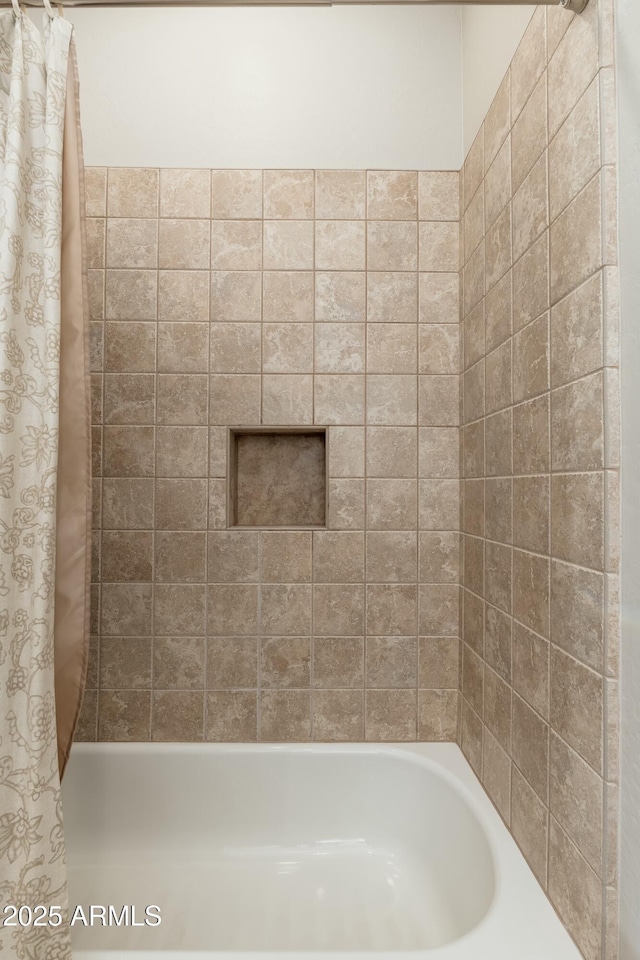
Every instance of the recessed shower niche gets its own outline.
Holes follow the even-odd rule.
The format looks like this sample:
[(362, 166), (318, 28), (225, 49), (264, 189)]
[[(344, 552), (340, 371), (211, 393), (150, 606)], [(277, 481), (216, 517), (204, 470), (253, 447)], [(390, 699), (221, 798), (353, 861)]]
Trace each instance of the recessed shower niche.
[(281, 429), (233, 428), (229, 430), (229, 509), (230, 525), (241, 527), (324, 527), (326, 522), (327, 473), (326, 430), (322, 428)]

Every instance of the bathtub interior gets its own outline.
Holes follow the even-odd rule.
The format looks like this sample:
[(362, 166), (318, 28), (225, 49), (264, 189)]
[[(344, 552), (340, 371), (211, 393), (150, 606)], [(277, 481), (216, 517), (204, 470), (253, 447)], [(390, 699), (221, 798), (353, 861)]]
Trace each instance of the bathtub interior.
[(433, 767), (391, 750), (281, 748), (122, 748), (86, 750), (74, 756), (65, 785), (65, 813), (71, 903), (134, 905), (139, 923), (148, 904), (161, 906), (161, 926), (73, 926), (74, 945), (78, 950), (361, 951), (430, 950), (458, 940), (483, 921), (494, 897), (496, 881), (492, 852), (483, 828), (465, 797)]

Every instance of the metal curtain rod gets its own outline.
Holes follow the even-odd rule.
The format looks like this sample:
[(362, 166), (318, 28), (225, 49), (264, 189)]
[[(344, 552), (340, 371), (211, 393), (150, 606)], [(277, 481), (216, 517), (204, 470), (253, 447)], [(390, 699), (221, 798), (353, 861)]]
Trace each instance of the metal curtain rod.
[[(364, 4), (371, 3), (376, 5), (400, 3), (408, 3), (417, 5), (434, 4), (454, 4), (503, 5), (507, 6), (524, 5), (532, 5), (530, 0), (61, 0), (61, 5), (68, 8), (83, 7), (97, 7), (101, 8), (114, 7), (167, 7), (262, 6), (266, 5), (277, 6), (323, 6)], [(570, 12), (581, 13), (587, 5), (588, 0), (537, 0), (541, 5), (560, 6)], [(42, 6), (41, 0), (20, 0), (30, 7)], [(0, 9), (11, 6), (10, 0), (0, 0)]]

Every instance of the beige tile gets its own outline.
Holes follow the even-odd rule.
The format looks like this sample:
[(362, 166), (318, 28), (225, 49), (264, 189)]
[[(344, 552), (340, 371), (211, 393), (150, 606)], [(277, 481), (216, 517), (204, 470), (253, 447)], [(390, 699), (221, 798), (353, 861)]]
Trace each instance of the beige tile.
[(192, 742), (202, 740), (203, 736), (204, 712), (204, 696), (202, 692), (178, 691), (163, 691), (153, 690), (153, 709), (152, 740), (160, 741)]
[(339, 690), (323, 690), (314, 692), (313, 699), (313, 731), (315, 740), (326, 742), (362, 740), (364, 733), (364, 696), (361, 691)]
[(106, 323), (104, 331), (105, 370), (114, 373), (142, 373), (155, 371), (156, 361), (156, 326), (152, 323)]
[(311, 581), (312, 557), (312, 536), (311, 532), (293, 531), (264, 531), (260, 534), (261, 540), (261, 581), (267, 583), (284, 583), (307, 582)]
[(232, 690), (208, 692), (206, 701), (207, 705), (207, 712), (205, 726), (205, 736), (208, 741), (229, 741), (240, 742), (255, 741), (257, 737), (257, 696), (255, 692)]
[(260, 424), (260, 377), (251, 375), (213, 375), (210, 379), (210, 422), (214, 424), (255, 425)]
[(552, 814), (574, 842), (597, 875), (602, 876), (603, 796), (603, 787), (601, 778), (569, 747), (552, 731), (550, 741), (550, 782), (549, 805)]
[(599, 177), (594, 177), (589, 184), (564, 211), (552, 226), (550, 239), (551, 291), (552, 303), (556, 303), (559, 299), (593, 273), (602, 263), (601, 216), (601, 194)]
[(542, 717), (547, 719), (549, 715), (549, 643), (514, 621), (512, 644), (512, 680), (514, 690)]
[[(109, 268), (154, 269), (158, 264), (158, 224), (156, 220), (146, 219), (121, 219), (111, 218), (107, 220), (106, 243), (106, 264)], [(91, 264), (98, 267), (104, 264)]]
[(261, 373), (261, 325), (256, 323), (211, 323), (210, 328), (210, 372), (215, 373)]
[(480, 477), (484, 475), (485, 471), (485, 422), (481, 420), (473, 424), (464, 427), (462, 435), (463, 461), (463, 473), (465, 477)]
[(518, 190), (538, 159), (548, 142), (547, 121), (547, 76), (544, 72), (515, 123), (512, 130), (512, 159), (513, 187), (514, 191)]
[(151, 626), (152, 611), (151, 604), (152, 586), (147, 584), (106, 583), (102, 585), (100, 610), (102, 635), (129, 636), (148, 636), (152, 633)]
[(384, 689), (403, 688), (415, 688), (417, 677), (417, 637), (389, 636), (380, 637), (370, 636), (366, 640), (366, 674), (365, 683), (368, 688)]
[(106, 374), (105, 379), (104, 418), (105, 423), (126, 424), (153, 424), (155, 417), (155, 379), (153, 375), (141, 374)]
[(579, 378), (598, 369), (603, 362), (602, 323), (603, 308), (602, 295), (602, 281), (599, 275), (588, 280), (553, 308), (551, 315), (551, 384), (555, 387)]
[(552, 394), (551, 407), (551, 438), (552, 464), (554, 470), (589, 470), (600, 469), (603, 465), (603, 429), (602, 414), (603, 394), (602, 373), (598, 373), (556, 390)]
[(361, 272), (324, 272), (316, 271), (315, 276), (315, 322), (363, 322), (366, 318), (366, 305), (365, 274)]
[(167, 375), (159, 375), (157, 389), (157, 423), (162, 424), (182, 424), (191, 425), (206, 424), (208, 417), (208, 381), (206, 376), (194, 376), (190, 374), (180, 375), (171, 374)]
[(513, 559), (513, 612), (515, 617), (525, 625), (544, 636), (548, 636), (549, 630), (549, 560), (518, 550), (514, 550)]
[(484, 536), (485, 530), (485, 480), (468, 480), (463, 483), (462, 518), (462, 529), (467, 533), (479, 536)]
[(511, 762), (508, 755), (489, 732), (485, 731), (483, 746), (483, 784), (487, 792), (506, 824), (509, 825), (510, 821), (511, 791)]
[(456, 271), (459, 267), (459, 246), (458, 227), (457, 223), (441, 222), (421, 222), (419, 226), (419, 270), (424, 271), (447, 272)]
[(206, 220), (168, 220), (160, 220), (159, 229), (159, 241), (158, 262), (160, 269), (183, 270), (195, 269), (204, 271), (209, 267), (210, 249), (210, 222)]
[(458, 690), (427, 689), (418, 691), (418, 739), (422, 741), (455, 741), (457, 729), (458, 701)]
[(549, 819), (547, 807), (540, 799), (516, 766), (512, 765), (511, 830), (529, 865), (540, 883), (545, 887), (547, 875), (548, 825)]
[(151, 637), (103, 637), (100, 642), (100, 689), (144, 689), (151, 687)]
[(85, 193), (86, 217), (104, 217), (106, 213), (107, 168), (101, 167), (87, 166), (85, 169)]
[(522, 700), (514, 695), (512, 707), (512, 758), (543, 802), (547, 802), (548, 781), (549, 729), (546, 723)]
[[(253, 271), (260, 270), (262, 266), (262, 221), (252, 220), (214, 220), (211, 225), (211, 268), (215, 271)], [(214, 316), (215, 301), (212, 289), (212, 312)], [(267, 263), (265, 254), (265, 268)]]
[(597, 569), (602, 569), (604, 561), (604, 545), (603, 541), (604, 529), (604, 501), (603, 480), (601, 474), (573, 474), (571, 475), (557, 475), (552, 478), (552, 508), (553, 523), (551, 544), (553, 555), (570, 562)]
[(74, 737), (74, 742), (93, 742), (97, 740), (98, 704), (98, 692), (87, 688), (84, 693), (79, 717)]
[(418, 686), (422, 688), (435, 689), (457, 689), (459, 674), (459, 641), (457, 637), (419, 637), (419, 663)]
[(151, 733), (150, 725), (151, 719), (151, 695), (149, 691), (116, 690), (101, 692), (99, 700), (98, 723), (98, 741), (140, 742), (149, 740)]
[(367, 171), (367, 218), (374, 220), (410, 220), (417, 219), (418, 211), (418, 173), (411, 171)]
[(488, 417), (485, 422), (485, 464), (487, 476), (509, 476), (512, 472), (512, 411), (509, 409)]
[(457, 220), (459, 216), (459, 175), (457, 171), (419, 171), (418, 178), (419, 217), (422, 220), (434, 221), (438, 220), (451, 221)]
[(103, 320), (105, 316), (105, 279), (106, 271), (98, 269), (87, 269), (88, 305), (89, 313), (91, 321)]
[(311, 733), (311, 698), (308, 692), (288, 690), (284, 691), (265, 691), (260, 694), (260, 710), (259, 735), (261, 740), (270, 741), (306, 741), (310, 739)]
[(486, 392), (485, 401), (487, 414), (503, 409), (511, 404), (512, 400), (512, 346), (511, 341), (507, 341), (487, 356), (485, 369), (486, 383)]
[(254, 637), (209, 637), (207, 641), (207, 688), (252, 688), (258, 686), (258, 640)]
[(315, 422), (324, 424), (355, 425), (364, 423), (365, 383), (365, 376), (355, 375), (316, 375), (314, 386)]
[(486, 286), (487, 290), (491, 289), (506, 273), (512, 265), (512, 212), (509, 205), (486, 234)]
[(159, 273), (158, 282), (158, 320), (163, 321), (178, 322), (182, 321), (197, 322), (209, 322), (209, 273), (206, 269), (202, 271), (190, 270), (163, 270)]
[(148, 531), (105, 531), (102, 536), (102, 577), (104, 581), (128, 581), (137, 582), (150, 581), (152, 577), (152, 534)]
[(597, 960), (601, 955), (602, 915), (602, 887), (597, 877), (552, 816), (550, 823), (549, 854), (549, 895), (561, 918), (574, 938), (586, 960)]
[(263, 214), (262, 205), (262, 184), (263, 176), (261, 170), (212, 170), (211, 193), (212, 200), (211, 213), (212, 218), (216, 220), (233, 220), (261, 218)]
[(223, 427), (219, 426), (210, 428), (209, 433), (209, 473), (210, 477), (226, 478), (227, 456), (227, 440), (228, 442), (227, 430)]
[(260, 640), (260, 674), (262, 688), (302, 688), (310, 686), (311, 641), (309, 637), (268, 637)]
[(157, 479), (156, 484), (156, 529), (205, 529), (207, 525), (207, 481), (203, 479), (194, 480), (182, 479)]
[(364, 631), (364, 587), (359, 584), (316, 584), (313, 589), (313, 613), (314, 635), (319, 636), (351, 636), (362, 635)]
[(484, 561), (485, 543), (483, 539), (465, 535), (461, 540), (461, 550), (460, 559), (463, 563), (462, 570), (464, 587), (480, 596), (484, 596)]
[(457, 428), (437, 427), (420, 427), (418, 432), (419, 440), (419, 476), (433, 478), (457, 478), (459, 469), (459, 437)]
[[(508, 544), (512, 542), (512, 482), (510, 478), (487, 479), (485, 485), (485, 534), (488, 539)], [(481, 536), (482, 531), (477, 529), (467, 531)]]
[(159, 212), (161, 217), (176, 218), (209, 218), (211, 207), (211, 174), (209, 170), (201, 169), (160, 169), (160, 193)]
[(263, 274), (263, 320), (267, 323), (306, 323), (314, 320), (314, 301), (313, 272), (283, 271), (281, 272), (268, 272)]
[(561, 648), (598, 671), (603, 670), (603, 620), (604, 586), (602, 574), (586, 570), (553, 560), (551, 575), (551, 594), (552, 640)]
[(483, 299), (478, 305), (465, 319), (461, 331), (461, 346), (464, 352), (463, 360), (464, 364), (460, 363), (467, 369), (476, 363), (485, 356), (486, 350), (485, 321), (485, 303)]
[(417, 521), (417, 481), (404, 479), (375, 479), (367, 480), (367, 520), (368, 528), (374, 530), (378, 529), (405, 530), (415, 529)]
[(380, 531), (367, 533), (366, 559), (367, 565), (367, 581), (375, 583), (411, 582), (416, 580), (417, 566), (417, 541), (416, 534), (411, 531), (385, 532)]
[(512, 309), (513, 305), (512, 272), (508, 272), (488, 293), (485, 300), (485, 327), (486, 349), (489, 352), (508, 339), (512, 331)]
[(106, 426), (104, 430), (104, 476), (127, 477), (137, 477), (152, 476), (154, 471), (154, 428), (150, 426)]
[[(415, 271), (418, 266), (417, 245), (418, 247), (417, 225), (411, 222), (393, 221), (372, 221), (367, 222), (367, 269), (374, 271)], [(457, 264), (452, 269), (457, 269)]]
[(362, 637), (316, 637), (314, 641), (313, 666), (313, 686), (317, 688), (362, 687), (364, 678), (364, 642)]
[(483, 743), (484, 725), (478, 716), (462, 697), (461, 720), (461, 747), (464, 754), (477, 775), (480, 776), (482, 767)]
[(367, 329), (367, 373), (404, 374), (417, 372), (417, 328), (415, 324), (383, 323), (377, 323)]
[[(300, 636), (305, 635), (310, 635), (311, 621), (311, 587), (306, 584), (279, 584), (267, 585), (263, 584), (260, 591), (261, 603), (261, 628), (264, 635)], [(347, 631), (354, 634), (362, 631)]]
[(367, 423), (383, 425), (409, 425), (416, 424), (417, 416), (417, 380), (416, 376), (370, 375), (367, 378)]
[(365, 189), (365, 172), (357, 170), (317, 170), (315, 188), (315, 214), (317, 219), (344, 219), (349, 220), (364, 219), (365, 215), (366, 194)]
[(313, 377), (309, 375), (264, 375), (262, 379), (262, 423), (268, 425), (284, 425), (309, 424), (313, 423)]
[(332, 220), (316, 221), (315, 228), (315, 266), (317, 270), (335, 271), (356, 271), (365, 269), (365, 224), (360, 221)]
[(208, 432), (205, 427), (189, 426), (161, 426), (156, 429), (156, 469), (158, 477), (205, 477), (207, 472), (208, 448)]
[(314, 218), (314, 170), (265, 170), (263, 178), (264, 202), (264, 218), (272, 220), (280, 219), (299, 220)]
[(441, 375), (457, 375), (460, 370), (459, 339), (459, 331), (452, 325), (425, 324), (419, 327), (419, 370), (420, 374)]
[(366, 458), (366, 468), (367, 476), (384, 477), (415, 477), (417, 473), (417, 431), (415, 427), (368, 427), (366, 434), (367, 445)]
[(485, 595), (488, 602), (495, 605), (507, 613), (511, 613), (512, 563), (512, 548), (499, 543), (486, 543), (485, 556)]
[(484, 674), (484, 721), (488, 729), (504, 750), (508, 752), (511, 748), (512, 711), (511, 706), (511, 688), (495, 672), (485, 665)]
[(575, 18), (558, 47), (549, 64), (549, 116), (550, 134), (554, 135), (597, 73), (598, 67), (598, 29), (597, 11), (584, 18)]
[(485, 413), (486, 366), (485, 361), (481, 360), (465, 373), (462, 383), (464, 422), (469, 422), (481, 418)]
[(209, 583), (226, 582), (254, 582), (258, 580), (260, 559), (259, 554), (260, 534), (256, 531), (234, 531), (211, 531), (208, 536), (208, 579)]
[(558, 215), (590, 180), (597, 172), (601, 162), (600, 145), (600, 122), (598, 96), (598, 82), (596, 78), (573, 110), (550, 145), (549, 154), (549, 181), (551, 218), (555, 219)]
[[(465, 589), (462, 596), (461, 610), (462, 618), (462, 638), (475, 654), (482, 658), (484, 647), (484, 601), (476, 595)], [(482, 694), (482, 666), (480, 661), (469, 657), (472, 666), (466, 669), (467, 674), (475, 672), (477, 692), (480, 698)], [(472, 704), (477, 713), (482, 714), (482, 703), (480, 699), (478, 703)]]
[(391, 741), (414, 740), (416, 736), (417, 699), (415, 690), (368, 690), (366, 694), (365, 713), (365, 739), (369, 741)]
[(491, 165), (507, 136), (511, 126), (511, 114), (510, 110), (511, 94), (510, 71), (508, 71), (500, 86), (485, 119), (485, 132), (484, 136), (485, 154), (485, 163), (487, 168)]
[(541, 238), (534, 243), (514, 266), (513, 271), (513, 325), (515, 332), (547, 311), (549, 306), (549, 285), (548, 281), (549, 265), (549, 232), (545, 231)]
[(163, 323), (158, 324), (158, 371), (165, 373), (207, 373), (209, 368), (209, 325), (204, 323)]
[(344, 427), (337, 426), (329, 428), (329, 473), (331, 477), (341, 478), (352, 477), (363, 477), (365, 472), (365, 431), (363, 427)]
[(511, 683), (512, 657), (512, 622), (509, 616), (491, 605), (487, 604), (485, 611), (485, 655), (486, 661), (506, 683)]
[(326, 480), (324, 439), (321, 433), (239, 434), (235, 440), (237, 465), (234, 490), (235, 522), (240, 526), (323, 526), (325, 521)]
[[(509, 137), (501, 148), (486, 175), (484, 186), (484, 204), (485, 222), (481, 225), (481, 230), (492, 227), (509, 202), (512, 196), (511, 173), (511, 138)], [(470, 252), (470, 248), (466, 247), (467, 253)]]
[(537, 399), (514, 408), (513, 417), (513, 450), (514, 472), (518, 474), (528, 474), (549, 472), (550, 466), (549, 407), (549, 396), (542, 396)]
[(153, 527), (154, 514), (153, 485), (153, 479), (105, 479), (103, 483), (102, 513), (102, 524), (105, 529), (126, 529), (149, 528)]
[(518, 260), (541, 235), (547, 228), (549, 224), (547, 161), (547, 153), (545, 152), (535, 165), (513, 197), (513, 254), (514, 262)]
[[(549, 477), (516, 477), (513, 484), (513, 542), (515, 546), (538, 553), (549, 554), (550, 500)], [(553, 511), (555, 530), (556, 518), (555, 511)]]
[(109, 217), (156, 217), (158, 213), (159, 172), (155, 169), (143, 168), (109, 168), (108, 172), (107, 193), (107, 213)]
[(203, 636), (205, 631), (206, 586), (199, 584), (157, 584), (154, 589), (154, 630), (157, 635), (186, 636)]
[(511, 95), (512, 117), (513, 121), (517, 118), (534, 88), (546, 65), (546, 11), (542, 8), (535, 11), (511, 63)]
[(251, 584), (232, 584), (222, 583), (209, 586), (207, 606), (208, 610), (207, 631), (209, 635), (218, 636), (237, 635), (244, 636), (255, 635), (259, 632), (258, 627), (258, 586)]
[(329, 487), (328, 526), (332, 529), (363, 529), (365, 521), (365, 503), (364, 480), (358, 479), (330, 479)]
[(466, 644), (462, 644), (462, 668), (461, 672), (462, 682), (462, 692), (465, 699), (478, 715), (482, 717), (483, 711), (484, 688), (482, 660)]
[(550, 717), (552, 728), (598, 772), (602, 772), (603, 730), (603, 679), (560, 650), (552, 647), (551, 657)]
[(462, 224), (463, 229), (464, 249), (465, 258), (468, 260), (483, 238), (485, 230), (484, 190), (479, 189), (466, 210)]
[(484, 240), (469, 260), (463, 271), (463, 288), (464, 292), (463, 303), (463, 310), (465, 317), (473, 310), (481, 300), (485, 292), (485, 279), (486, 257)]
[(108, 269), (106, 273), (106, 303), (105, 308), (107, 320), (136, 320), (140, 321), (156, 319), (157, 309), (157, 272), (153, 270), (124, 270)]
[[(413, 585), (384, 583), (386, 584), (368, 584), (366, 588), (366, 631), (368, 635), (391, 636), (405, 636), (416, 632), (417, 614), (417, 587)], [(377, 686), (395, 686), (390, 683), (378, 683)], [(413, 683), (415, 683), (415, 656), (414, 661)]]
[(419, 273), (419, 321), (429, 323), (458, 323), (460, 310), (459, 301), (459, 279), (457, 273)]
[(296, 220), (284, 221), (273, 220), (264, 222), (264, 256), (263, 265), (265, 270), (273, 269), (278, 270), (309, 270), (314, 268), (314, 255), (313, 222), (304, 220)]
[(211, 275), (211, 320), (217, 322), (260, 322), (262, 315), (262, 274), (258, 272), (226, 271), (214, 271)]
[[(365, 367), (365, 324), (339, 323), (333, 323), (324, 324), (315, 323), (315, 347), (311, 350), (310, 363), (316, 373), (364, 373)], [(297, 350), (299, 356), (303, 355), (301, 348)]]
[[(104, 218), (93, 218), (87, 217), (85, 221), (86, 225), (86, 249), (87, 265), (88, 269), (105, 269), (105, 263), (106, 222)], [(130, 264), (126, 263), (125, 266), (134, 266), (135, 264)], [(122, 223), (123, 221), (112, 221), (115, 223)], [(126, 224), (130, 221), (124, 221)]]
[(463, 168), (464, 200), (464, 205), (465, 209), (475, 194), (481, 183), (484, 175), (485, 166), (484, 159), (484, 124), (477, 135), (466, 157)]
[(360, 532), (348, 532), (316, 531), (313, 535), (313, 578), (315, 583), (359, 583), (364, 581), (364, 534)]
[(189, 638), (155, 637), (153, 644), (153, 669), (154, 685), (156, 689), (199, 689), (203, 687), (205, 673), (204, 638)]
[(102, 372), (104, 365), (104, 323), (101, 321), (90, 321), (89, 328), (90, 372)]
[(419, 604), (418, 631), (420, 636), (454, 636), (458, 634), (459, 626), (459, 589), (457, 585), (451, 584), (420, 584), (419, 589)]

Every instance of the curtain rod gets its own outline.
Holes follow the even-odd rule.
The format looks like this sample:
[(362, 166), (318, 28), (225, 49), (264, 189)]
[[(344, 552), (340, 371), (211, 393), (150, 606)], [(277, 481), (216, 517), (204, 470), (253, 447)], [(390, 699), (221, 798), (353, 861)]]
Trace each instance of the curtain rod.
[[(329, 6), (371, 4), (375, 5), (396, 4), (426, 5), (430, 4), (501, 5), (509, 6), (524, 5), (532, 6), (531, 0), (61, 0), (61, 5), (68, 8), (83, 7), (96, 7), (100, 8), (115, 7), (135, 7), (139, 8), (150, 7), (206, 7), (223, 6), (227, 7), (242, 6)], [(587, 7), (588, 0), (537, 0), (542, 5), (559, 6), (568, 11), (580, 13)], [(20, 0), (29, 7), (43, 6), (40, 0)], [(0, 0), (0, 9), (12, 6), (9, 0)]]

